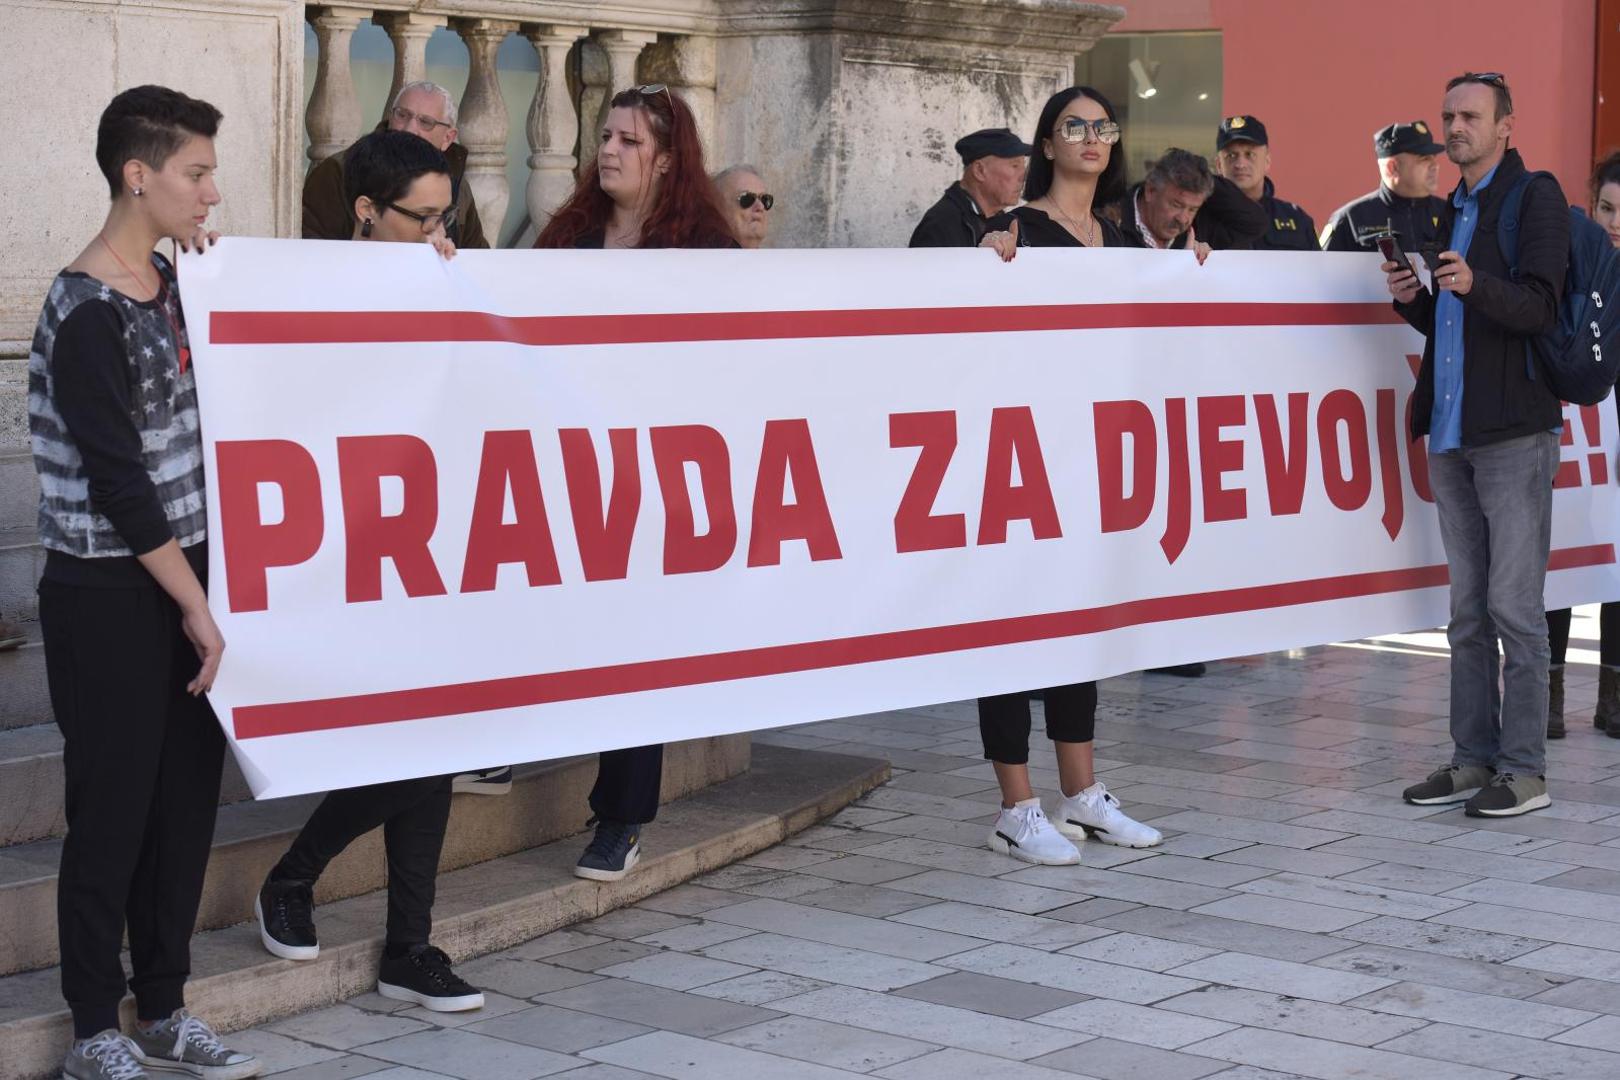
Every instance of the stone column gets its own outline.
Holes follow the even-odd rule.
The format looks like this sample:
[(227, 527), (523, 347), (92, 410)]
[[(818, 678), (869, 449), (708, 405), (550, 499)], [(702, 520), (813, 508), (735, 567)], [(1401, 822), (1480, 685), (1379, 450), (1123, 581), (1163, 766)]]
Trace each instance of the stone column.
[(506, 173), (506, 145), (509, 128), (508, 111), (496, 75), (496, 54), (506, 35), (517, 30), (518, 23), (484, 18), (459, 18), (452, 21), (452, 28), (462, 37), (469, 51), (469, 77), (459, 112), (459, 141), (468, 151), (465, 180), (471, 187), (485, 232), (493, 247), (498, 245), (510, 194)]
[(716, 47), (714, 38), (705, 36), (681, 36), (660, 40), (641, 55), (641, 71), (648, 82), (663, 83), (672, 88), (692, 109), (705, 159), (711, 173), (733, 163), (716, 159)]
[(589, 33), (587, 27), (540, 25), (524, 30), (539, 56), (540, 72), (536, 93), (529, 109), (526, 128), (531, 152), (528, 161), (530, 172), (526, 187), (527, 211), (534, 230), (543, 229), (552, 213), (572, 192), (577, 165), (574, 150), (579, 134), (579, 124), (566, 75), (567, 57), (575, 42)]
[[(594, 156), (600, 139), (600, 132), (609, 112), (612, 95), (638, 84), (637, 63), (643, 49), (657, 41), (657, 33), (626, 30), (604, 30), (594, 35), (593, 41), (605, 55), (606, 63), (604, 90), (590, 129), (584, 133), (589, 139), (582, 139), (581, 154), (583, 159), (587, 153)], [(587, 114), (582, 111), (581, 118), (583, 123)]]
[(319, 46), (317, 76), (304, 118), (310, 141), (306, 154), (311, 163), (317, 163), (349, 145), (360, 134), (361, 118), (352, 77), (349, 52), (352, 34), (361, 20), (370, 16), (370, 9), (343, 7), (308, 8), (306, 17), (314, 28)]
[(373, 20), (386, 31), (394, 48), (394, 67), (392, 84), (383, 106), (384, 118), (402, 87), (410, 83), (425, 80), (425, 50), (428, 40), (436, 29), (447, 25), (447, 17), (416, 12), (387, 12), (377, 14)]

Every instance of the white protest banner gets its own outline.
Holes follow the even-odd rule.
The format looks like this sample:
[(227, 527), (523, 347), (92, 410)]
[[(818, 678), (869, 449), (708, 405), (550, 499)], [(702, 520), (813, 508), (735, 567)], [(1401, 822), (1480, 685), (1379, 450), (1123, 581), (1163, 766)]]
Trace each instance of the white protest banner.
[[(256, 795), (272, 796), (815, 720), (1444, 624), (1447, 576), (1424, 466), (1403, 433), (1420, 337), (1393, 317), (1374, 256), (1218, 252), (1201, 268), (1187, 252), (1023, 250), (1010, 265), (983, 251), (466, 251), (447, 264), (425, 245), (233, 240), (181, 263), (182, 292), (197, 366), (210, 499), (211, 600), (229, 648), (211, 698)], [(1620, 597), (1615, 555), (1614, 411), (1569, 409), (1547, 600), (1558, 606)]]

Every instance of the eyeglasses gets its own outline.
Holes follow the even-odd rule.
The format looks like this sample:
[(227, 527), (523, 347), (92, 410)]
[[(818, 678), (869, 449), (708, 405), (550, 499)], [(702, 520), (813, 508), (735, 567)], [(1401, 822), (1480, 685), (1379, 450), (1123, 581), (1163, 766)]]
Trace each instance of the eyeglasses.
[(1119, 141), (1121, 134), (1121, 126), (1115, 121), (1104, 119), (1089, 122), (1081, 118), (1072, 116), (1064, 119), (1059, 127), (1059, 133), (1066, 143), (1084, 143), (1088, 130), (1098, 142), (1107, 145), (1113, 145)]
[(1505, 77), (1502, 73), (1490, 72), (1470, 73), (1464, 76), (1467, 80), (1482, 82), (1497, 87), (1505, 87)]
[(386, 208), (397, 212), (419, 223), (424, 234), (434, 233), (442, 225), (447, 232), (455, 227), (456, 221), (456, 213), (453, 207), (441, 213), (422, 214), (400, 206), (392, 202), (384, 202), (380, 204)]
[(430, 134), (440, 127), (448, 128), (453, 126), (450, 122), (433, 118), (425, 115), (416, 113), (401, 106), (394, 106), (391, 111), (392, 116), (402, 125), (408, 127), (414, 125), (424, 132)]
[(655, 97), (659, 94), (664, 94), (669, 102), (672, 113), (673, 111), (673, 98), (667, 85), (659, 83), (638, 86), (633, 88), (644, 97), (649, 98)]
[(764, 210), (769, 211), (774, 207), (774, 195), (767, 193), (756, 193), (744, 191), (737, 195), (737, 204), (744, 209), (748, 209), (752, 207), (757, 199), (762, 205)]

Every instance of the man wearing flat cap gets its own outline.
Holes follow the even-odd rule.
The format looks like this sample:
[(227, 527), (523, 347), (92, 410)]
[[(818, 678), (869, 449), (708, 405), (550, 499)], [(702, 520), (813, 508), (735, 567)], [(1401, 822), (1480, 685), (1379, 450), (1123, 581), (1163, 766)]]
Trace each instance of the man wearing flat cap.
[(1379, 189), (1341, 207), (1329, 220), (1322, 245), (1329, 251), (1377, 251), (1376, 236), (1394, 231), (1404, 248), (1415, 255), (1426, 246), (1438, 243), (1444, 200), (1435, 195), (1438, 184), (1438, 156), (1445, 149), (1435, 139), (1428, 125), (1420, 120), (1404, 123), (1395, 123), (1379, 130), (1373, 135), (1380, 176)]
[(925, 214), (910, 238), (909, 247), (976, 247), (985, 233), (987, 220), (1017, 204), (1021, 198), (1031, 148), (1005, 127), (977, 131), (958, 140), (954, 148), (963, 160), (964, 173)]
[(1254, 116), (1238, 115), (1223, 119), (1216, 136), (1216, 164), (1218, 174), (1231, 181), (1248, 198), (1264, 209), (1269, 220), (1267, 231), (1251, 243), (1253, 250), (1319, 250), (1314, 222), (1300, 206), (1276, 197), (1274, 183), (1268, 176), (1271, 162), (1268, 134), (1264, 124)]

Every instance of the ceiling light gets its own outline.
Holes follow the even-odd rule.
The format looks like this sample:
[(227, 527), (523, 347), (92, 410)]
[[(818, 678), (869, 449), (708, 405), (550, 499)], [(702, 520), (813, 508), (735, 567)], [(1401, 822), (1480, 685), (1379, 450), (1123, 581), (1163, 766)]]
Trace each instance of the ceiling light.
[(1153, 81), (1158, 67), (1158, 63), (1151, 63), (1151, 68), (1140, 59), (1132, 59), (1128, 65), (1138, 98), (1147, 99), (1154, 97), (1158, 91)]

